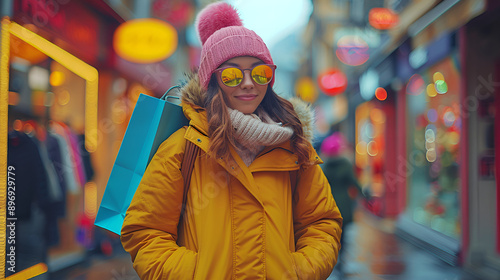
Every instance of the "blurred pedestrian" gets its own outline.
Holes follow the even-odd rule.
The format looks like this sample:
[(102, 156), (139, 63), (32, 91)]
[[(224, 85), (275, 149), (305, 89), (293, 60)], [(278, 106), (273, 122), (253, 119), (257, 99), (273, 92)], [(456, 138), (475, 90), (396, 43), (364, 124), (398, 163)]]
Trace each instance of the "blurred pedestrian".
[(323, 140), (320, 150), (322, 157), (325, 161), (322, 168), (330, 184), (332, 193), (343, 218), (342, 230), (341, 247), (339, 258), (336, 268), (340, 273), (344, 273), (343, 259), (345, 258), (345, 245), (347, 240), (346, 231), (346, 227), (352, 224), (356, 197), (363, 194), (361, 187), (355, 175), (353, 165), (348, 158), (344, 155), (348, 149), (344, 136), (341, 132), (334, 132)]
[[(310, 142), (312, 124), (305, 119), (312, 119), (310, 109), (304, 104), (292, 103), (278, 96), (273, 89), (275, 67), (267, 46), (256, 33), (244, 27), (236, 10), (226, 2), (216, 2), (202, 10), (195, 21), (202, 43), (201, 60), (198, 72), (193, 74), (181, 90), (183, 111), (190, 122), (190, 126), (180, 129), (162, 144), (148, 167), (126, 214), (121, 234), (122, 245), (131, 255), (135, 270), (142, 279), (327, 279), (337, 260), (341, 231), (342, 218), (331, 194), (329, 185), (319, 165), (321, 162)], [(194, 143), (202, 149), (195, 161), (186, 202), (186, 209), (181, 220), (179, 206), (183, 195), (183, 180), (180, 168), (187, 140)]]

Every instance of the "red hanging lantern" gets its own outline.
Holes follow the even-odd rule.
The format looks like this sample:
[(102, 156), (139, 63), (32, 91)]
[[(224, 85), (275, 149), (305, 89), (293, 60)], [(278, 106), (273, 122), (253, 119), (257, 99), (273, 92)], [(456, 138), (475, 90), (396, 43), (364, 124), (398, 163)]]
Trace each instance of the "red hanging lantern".
[(382, 30), (390, 29), (399, 23), (399, 15), (390, 9), (384, 8), (374, 8), (370, 10), (369, 15), (369, 22), (374, 28)]
[(341, 71), (337, 69), (332, 69), (322, 73), (318, 77), (318, 84), (321, 91), (327, 95), (334, 96), (342, 93), (346, 90), (347, 86), (347, 78), (345, 74)]

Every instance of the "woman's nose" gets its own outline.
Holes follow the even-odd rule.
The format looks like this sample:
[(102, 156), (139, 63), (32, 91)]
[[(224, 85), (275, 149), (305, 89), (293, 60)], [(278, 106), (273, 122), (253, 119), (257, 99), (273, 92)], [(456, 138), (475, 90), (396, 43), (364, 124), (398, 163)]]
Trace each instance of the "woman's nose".
[[(243, 88), (248, 88), (248, 87), (252, 88), (254, 85), (253, 81), (251, 77), (251, 73), (250, 70), (245, 70), (244, 76), (240, 86)], [(246, 72), (247, 71), (249, 72)]]

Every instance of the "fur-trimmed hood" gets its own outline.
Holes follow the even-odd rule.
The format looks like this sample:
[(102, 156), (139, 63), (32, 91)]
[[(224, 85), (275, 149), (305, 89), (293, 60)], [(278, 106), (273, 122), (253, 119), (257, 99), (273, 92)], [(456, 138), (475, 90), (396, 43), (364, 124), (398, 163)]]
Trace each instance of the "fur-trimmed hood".
[[(204, 107), (205, 100), (206, 94), (206, 90), (201, 87), (199, 82), (199, 78), (197, 73), (191, 73), (187, 75), (187, 80), (185, 84), (180, 88), (181, 94), (181, 99), (183, 104), (191, 103), (195, 105), (200, 109)], [(315, 116), (314, 118), (314, 113), (310, 105), (299, 98), (294, 97), (289, 100), (292, 104), (300, 120), (303, 125), (304, 136), (312, 143), (313, 138), (314, 124)], [(188, 113), (187, 118), (191, 119)], [(185, 115), (187, 113), (184, 108)]]

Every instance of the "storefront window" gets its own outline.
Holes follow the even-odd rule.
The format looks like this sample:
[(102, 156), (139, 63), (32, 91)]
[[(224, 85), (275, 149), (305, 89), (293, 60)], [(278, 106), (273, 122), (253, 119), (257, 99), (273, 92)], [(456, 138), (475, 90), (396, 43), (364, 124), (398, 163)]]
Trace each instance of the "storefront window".
[(407, 212), (415, 222), (425, 225), (448, 236), (458, 239), (460, 234), (459, 205), (459, 142), (461, 130), (459, 88), (459, 75), (456, 63), (451, 56), (424, 71), (413, 75), (409, 80), (406, 87), (407, 99), (407, 141), (408, 153), (407, 158), (410, 165), (408, 181), (408, 205)]

